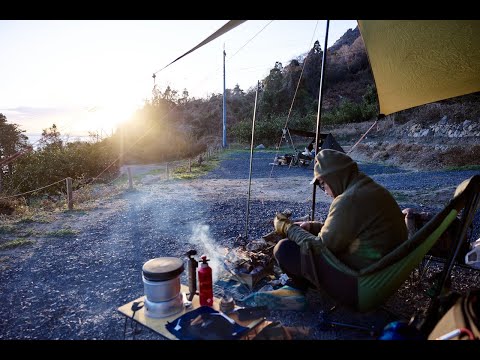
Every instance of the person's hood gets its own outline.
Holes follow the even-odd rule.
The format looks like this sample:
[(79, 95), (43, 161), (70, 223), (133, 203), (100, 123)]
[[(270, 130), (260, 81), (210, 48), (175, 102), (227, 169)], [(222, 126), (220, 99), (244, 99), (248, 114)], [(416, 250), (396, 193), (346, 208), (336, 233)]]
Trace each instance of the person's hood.
[(337, 196), (343, 193), (353, 179), (357, 176), (359, 172), (357, 164), (349, 156), (342, 152), (331, 149), (324, 149), (319, 152), (315, 158), (314, 175), (314, 179), (310, 182), (313, 183), (319, 175), (322, 177), (332, 190), (335, 196)]

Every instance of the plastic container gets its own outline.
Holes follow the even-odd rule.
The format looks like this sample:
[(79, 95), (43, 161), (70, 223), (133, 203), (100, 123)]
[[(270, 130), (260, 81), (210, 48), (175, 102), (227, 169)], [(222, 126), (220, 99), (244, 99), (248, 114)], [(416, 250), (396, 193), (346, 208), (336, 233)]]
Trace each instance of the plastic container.
[(206, 255), (201, 256), (201, 261), (202, 261), (198, 270), (199, 294), (199, 301), (201, 306), (208, 306), (213, 307), (213, 290), (212, 273), (212, 269), (209, 267), (208, 262), (209, 260)]
[(467, 253), (465, 257), (465, 264), (477, 269), (480, 269), (480, 238), (478, 239), (477, 239), (473, 245), (472, 250)]

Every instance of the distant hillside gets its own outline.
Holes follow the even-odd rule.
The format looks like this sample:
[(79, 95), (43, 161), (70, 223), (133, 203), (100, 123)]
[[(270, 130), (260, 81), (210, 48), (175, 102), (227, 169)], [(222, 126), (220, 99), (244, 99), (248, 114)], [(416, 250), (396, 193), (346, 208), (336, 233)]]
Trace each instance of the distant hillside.
[(365, 93), (368, 86), (374, 86), (374, 81), (364, 43), (357, 26), (354, 30), (350, 29), (327, 50), (326, 85), (325, 96), (323, 105), (326, 110), (336, 107), (341, 101), (347, 99), (359, 103)]
[(354, 29), (348, 29), (343, 36), (336, 41), (329, 49), (328, 47), (328, 51), (333, 52), (338, 51), (341, 47), (345, 45), (347, 46), (351, 46), (357, 39), (360, 35), (360, 32), (358, 26)]
[[(247, 144), (251, 142), (252, 114), (256, 114), (255, 143), (261, 143), (268, 147), (275, 147), (280, 141), (284, 125), (300, 130), (315, 131), (316, 125), (323, 54), (321, 44), (318, 39), (308, 52), (297, 56), (285, 64), (277, 61), (262, 82), (256, 98), (257, 88), (241, 89), (238, 84), (232, 89), (226, 89), (227, 144)], [(130, 123), (125, 125), (125, 142), (135, 144), (136, 151), (128, 155), (131, 161), (161, 161), (191, 156), (214, 146), (221, 146), (223, 134), (223, 93), (213, 94), (204, 99), (188, 98), (188, 91), (181, 92), (169, 87), (163, 92), (156, 88), (151, 99)], [(367, 129), (378, 116), (378, 99), (373, 76), (363, 40), (357, 27), (349, 30), (328, 49), (322, 100), (322, 127), (329, 127), (347, 124), (366, 123)], [(457, 125), (461, 123), (463, 127), (473, 126), (480, 121), (480, 92), (398, 112), (387, 117), (397, 125), (376, 134), (378, 138), (405, 138), (426, 141), (431, 134), (444, 134), (432, 126), (440, 121), (448, 121), (450, 128), (444, 128), (448, 137), (469, 136), (464, 134)], [(361, 134), (352, 133), (342, 140), (356, 141)], [(142, 128), (150, 129), (147, 137), (139, 137), (143, 132)], [(171, 147), (174, 142), (178, 148)]]

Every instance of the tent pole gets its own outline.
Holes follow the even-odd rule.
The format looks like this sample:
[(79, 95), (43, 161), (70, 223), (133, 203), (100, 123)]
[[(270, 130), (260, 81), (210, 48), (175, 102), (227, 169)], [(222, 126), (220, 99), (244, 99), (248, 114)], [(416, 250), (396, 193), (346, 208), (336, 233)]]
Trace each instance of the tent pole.
[(224, 150), (227, 146), (226, 127), (226, 119), (227, 121), (226, 115), (227, 117), (226, 110), (226, 82), (225, 63), (225, 59), (226, 55), (225, 48), (224, 46), (223, 57), (223, 143), (222, 143)]
[(249, 214), (250, 205), (251, 183), (252, 172), (253, 156), (254, 136), (255, 126), (255, 122), (256, 112), (258, 93), (260, 85), (260, 81), (258, 81), (257, 86), (257, 88), (255, 98), (254, 110), (252, 122), (252, 128), (251, 143), (250, 156), (249, 177), (248, 194), (247, 203), (246, 218), (245, 235), (245, 239), (248, 240), (248, 236)]
[[(326, 65), (327, 44), (328, 42), (329, 24), (329, 20), (327, 20), (326, 25), (326, 30), (324, 46), (323, 54), (322, 59), (322, 65), (320, 82), (319, 91), (319, 96), (317, 116), (317, 124), (315, 144), (315, 156), (319, 151), (319, 143), (321, 132), (320, 133), (321, 123), (321, 112), (323, 97), (323, 93), (324, 77)], [(310, 218), (313, 222), (315, 215), (315, 211), (316, 189), (316, 185), (313, 185), (312, 196), (312, 208)]]

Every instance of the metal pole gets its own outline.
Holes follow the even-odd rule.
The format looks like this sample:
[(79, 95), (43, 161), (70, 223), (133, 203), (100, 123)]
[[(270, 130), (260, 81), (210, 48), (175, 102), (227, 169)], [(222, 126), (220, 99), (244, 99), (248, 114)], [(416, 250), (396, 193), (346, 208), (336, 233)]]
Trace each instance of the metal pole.
[[(326, 27), (326, 31), (322, 61), (322, 65), (320, 82), (319, 91), (319, 98), (317, 116), (317, 124), (315, 144), (315, 157), (319, 151), (319, 141), (321, 134), (320, 130), (321, 126), (321, 110), (323, 98), (323, 93), (324, 77), (326, 65), (326, 61), (327, 47), (329, 28), (329, 20), (327, 20)], [(312, 208), (310, 217), (312, 221), (314, 220), (315, 212), (316, 190), (316, 186), (314, 183), (312, 193)]]
[(252, 122), (252, 132), (251, 141), (250, 158), (249, 179), (248, 194), (247, 203), (246, 220), (245, 235), (245, 239), (248, 239), (248, 235), (249, 215), (251, 187), (252, 166), (253, 162), (253, 155), (254, 137), (255, 121), (257, 102), (259, 86), (260, 86), (260, 81), (257, 82), (257, 87), (255, 99), (254, 110)]
[(223, 80), (223, 148), (227, 148), (226, 129), (226, 80), (225, 65), (225, 61), (226, 53), (224, 49), (223, 54), (223, 75), (224, 73)]
[(132, 176), (131, 169), (129, 166), (127, 169), (128, 173), (129, 189), (133, 189), (133, 180)]

